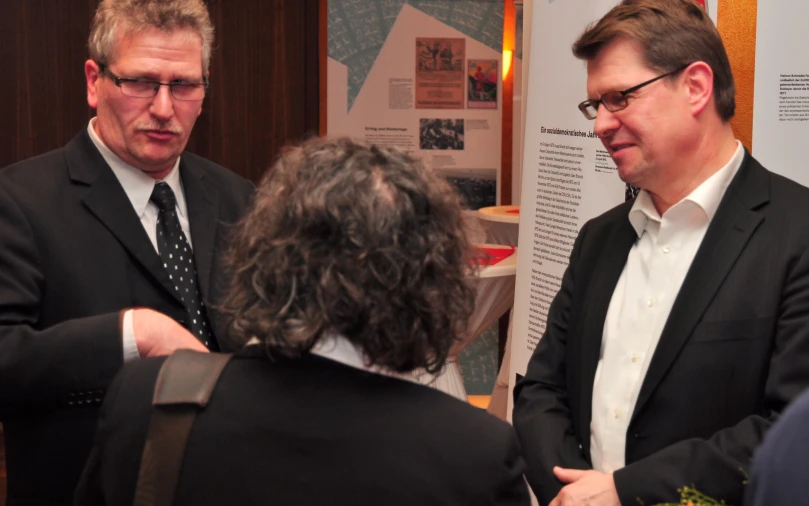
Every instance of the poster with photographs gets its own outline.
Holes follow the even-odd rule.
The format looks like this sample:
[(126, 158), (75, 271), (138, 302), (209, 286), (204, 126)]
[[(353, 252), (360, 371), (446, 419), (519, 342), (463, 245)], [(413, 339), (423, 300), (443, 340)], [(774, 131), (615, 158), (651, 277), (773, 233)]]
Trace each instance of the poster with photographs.
[[(328, 135), (346, 135), (380, 146), (395, 146), (420, 158), (424, 164), (444, 175), (463, 197), (471, 209), (498, 204), (502, 133), (502, 94), (504, 3), (499, 0), (411, 0), (404, 2), (385, 0), (328, 0), (328, 39), (326, 119)], [(468, 96), (470, 61), (480, 63), (482, 73), (492, 81), (478, 79), (483, 89), (471, 97), (472, 107)]]
[(419, 122), (419, 141), (420, 149), (425, 150), (464, 150), (464, 119), (448, 119), (422, 118)]
[(416, 38), (416, 80), (415, 85), (416, 109), (463, 109), (464, 82), (465, 38)]
[(439, 170), (439, 173), (453, 186), (460, 196), (465, 206), (471, 210), (477, 210), (483, 208), (497, 205), (497, 173), (496, 169), (453, 169), (449, 168)]
[(498, 60), (487, 60), (471, 59), (467, 61), (467, 107), (471, 109), (497, 109), (498, 84)]

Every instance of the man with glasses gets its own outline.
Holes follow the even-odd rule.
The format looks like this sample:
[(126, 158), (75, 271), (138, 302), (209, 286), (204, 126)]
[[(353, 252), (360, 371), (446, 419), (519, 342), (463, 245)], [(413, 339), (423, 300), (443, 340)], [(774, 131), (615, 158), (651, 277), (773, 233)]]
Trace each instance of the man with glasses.
[(0, 175), (0, 415), (6, 434), (9, 504), (68, 504), (91, 446), (97, 412), (109, 383), (124, 363), (142, 357), (168, 354), (178, 348), (216, 351), (228, 348), (216, 308), (223, 282), (220, 264), (229, 225), (239, 220), (252, 195), (253, 185), (222, 167), (183, 151), (207, 93), (213, 28), (202, 0), (103, 0), (97, 9), (89, 39), (90, 59), (84, 64), (88, 104), (98, 113), (66, 147), (3, 169)]
[(641, 189), (637, 197), (586, 223), (576, 240), (561, 287), (549, 311), (547, 329), (515, 391), (514, 421), (528, 465), (527, 479), (543, 505), (648, 505), (679, 501), (678, 489), (689, 485), (730, 504), (740, 504), (753, 452), (778, 414), (809, 382), (809, 190), (763, 168), (735, 138), (729, 122), (735, 109), (733, 77), (720, 36), (703, 9), (691, 0), (625, 0), (584, 32), (572, 47), (575, 55), (587, 63), (587, 98), (579, 107), (614, 160), (620, 179)]

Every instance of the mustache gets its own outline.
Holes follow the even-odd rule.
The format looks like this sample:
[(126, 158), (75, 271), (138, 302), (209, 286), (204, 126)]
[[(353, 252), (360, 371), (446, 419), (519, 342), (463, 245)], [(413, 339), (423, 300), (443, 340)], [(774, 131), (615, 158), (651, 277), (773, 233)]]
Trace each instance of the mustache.
[(182, 134), (182, 128), (178, 125), (173, 124), (169, 123), (145, 123), (138, 123), (135, 127), (137, 131), (152, 131), (156, 130), (161, 131), (167, 131), (174, 134)]

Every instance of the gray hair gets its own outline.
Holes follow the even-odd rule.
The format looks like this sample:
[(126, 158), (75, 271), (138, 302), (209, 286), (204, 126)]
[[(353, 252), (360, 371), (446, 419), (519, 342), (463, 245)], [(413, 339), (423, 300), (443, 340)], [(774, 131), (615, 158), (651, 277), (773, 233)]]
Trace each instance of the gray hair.
[(149, 28), (155, 28), (169, 32), (179, 29), (189, 29), (198, 34), (202, 42), (202, 66), (203, 74), (208, 72), (214, 36), (214, 29), (205, 3), (201, 0), (101, 0), (94, 17), (88, 43), (90, 58), (99, 63), (108, 64), (115, 59), (116, 44), (120, 37), (136, 33)]
[(260, 183), (252, 207), (236, 229), (227, 263), (233, 274), (223, 309), (229, 318), (229, 338), (234, 345), (244, 344), (256, 336), (270, 356), (300, 357), (329, 332), (340, 334), (362, 349), (368, 363), (400, 373), (423, 367), (433, 373), (443, 366), (451, 347), (464, 332), (474, 306), (475, 291), (469, 280), (474, 252), (466, 233), (459, 196), (444, 179), (415, 158), (394, 148), (379, 147), (345, 138), (309, 140), (298, 147), (287, 148)]

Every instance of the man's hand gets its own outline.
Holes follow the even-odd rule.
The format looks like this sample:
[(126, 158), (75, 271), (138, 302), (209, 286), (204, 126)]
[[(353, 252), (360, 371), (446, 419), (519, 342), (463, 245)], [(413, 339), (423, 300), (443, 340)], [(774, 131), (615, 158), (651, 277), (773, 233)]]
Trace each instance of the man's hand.
[(620, 502), (612, 475), (590, 470), (565, 469), (558, 467), (554, 467), (554, 474), (561, 481), (567, 484), (552, 501), (549, 506), (620, 506)]
[(207, 352), (207, 348), (185, 328), (171, 318), (161, 313), (148, 308), (137, 308), (132, 310), (132, 323), (134, 330), (135, 339), (140, 357), (147, 357), (168, 355), (177, 349), (191, 349), (196, 351)]

